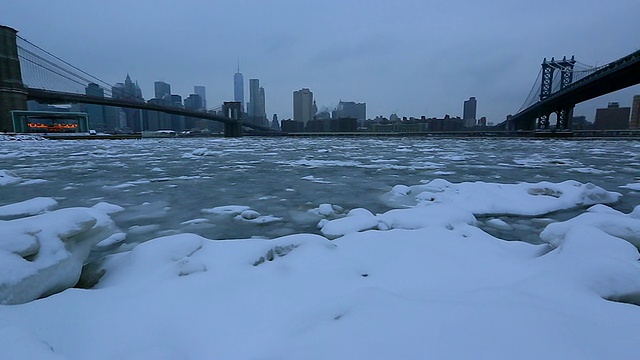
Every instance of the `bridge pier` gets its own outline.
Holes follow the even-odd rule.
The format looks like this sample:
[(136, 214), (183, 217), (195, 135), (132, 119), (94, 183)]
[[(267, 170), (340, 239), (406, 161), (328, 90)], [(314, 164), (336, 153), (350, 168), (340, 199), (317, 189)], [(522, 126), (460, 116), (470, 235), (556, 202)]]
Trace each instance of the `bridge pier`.
[[(559, 92), (570, 86), (573, 80), (573, 69), (576, 62), (573, 56), (569, 60), (565, 57), (561, 60), (556, 60), (553, 58), (549, 61), (544, 59), (542, 65), (542, 78), (539, 98), (541, 102), (553, 94), (553, 81), (555, 69), (560, 72), (560, 87)], [(571, 121), (574, 104), (566, 104), (565, 106), (540, 114), (537, 119), (536, 130), (548, 130), (550, 126), (549, 118), (552, 113), (556, 113), (556, 129), (561, 130), (566, 130), (571, 128)]]
[(27, 92), (22, 81), (22, 77), (17, 46), (17, 30), (6, 26), (0, 25), (0, 132), (14, 132), (11, 110), (27, 110)]
[(232, 121), (230, 121), (225, 123), (224, 128), (224, 137), (242, 137), (243, 130), (242, 121), (242, 108), (240, 102), (223, 102), (223, 114)]

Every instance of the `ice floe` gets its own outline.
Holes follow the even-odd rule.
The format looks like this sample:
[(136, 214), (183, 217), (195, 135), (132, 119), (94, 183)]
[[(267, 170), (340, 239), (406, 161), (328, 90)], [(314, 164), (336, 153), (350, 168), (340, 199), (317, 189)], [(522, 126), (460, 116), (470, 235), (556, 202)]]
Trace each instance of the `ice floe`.
[(532, 183), (506, 184), (479, 182), (451, 183), (442, 179), (436, 179), (423, 184), (406, 187), (404, 185), (395, 187), (383, 197), (386, 203), (394, 207), (425, 205), (432, 203), (446, 203), (466, 209), (477, 215), (497, 215), (506, 214), (528, 216), (534, 216), (541, 215), (556, 211), (597, 204), (611, 204), (617, 202), (621, 194), (614, 192), (607, 191), (590, 183), (585, 184), (570, 180), (559, 183), (544, 182)]
[(0, 170), (0, 186), (5, 185), (9, 185), (18, 183), (22, 181), (22, 178), (18, 176), (14, 172), (7, 170)]

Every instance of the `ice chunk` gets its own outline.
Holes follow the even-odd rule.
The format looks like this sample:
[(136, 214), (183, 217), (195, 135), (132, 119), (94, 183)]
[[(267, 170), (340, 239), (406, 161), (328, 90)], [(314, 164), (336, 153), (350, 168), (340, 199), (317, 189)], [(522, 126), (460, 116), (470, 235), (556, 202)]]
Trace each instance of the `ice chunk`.
[(97, 249), (102, 249), (111, 247), (117, 244), (119, 244), (125, 241), (126, 239), (126, 233), (116, 233), (112, 235), (96, 244), (95, 247)]
[(261, 214), (254, 210), (248, 209), (250, 210), (244, 210), (240, 215), (243, 219), (248, 220), (252, 220), (256, 219), (261, 216)]
[(383, 214), (378, 215), (377, 218), (383, 226), (379, 226), (380, 230), (397, 229), (417, 229), (435, 226), (436, 227), (441, 227), (450, 229), (459, 224), (475, 224), (476, 220), (474, 216), (470, 212), (460, 208), (446, 204), (436, 204), (433, 206), (420, 206), (408, 209), (397, 209), (391, 210)]
[(6, 218), (19, 217), (39, 214), (52, 209), (58, 205), (58, 203), (55, 199), (47, 197), (38, 197), (9, 205), (0, 206), (0, 218)]
[[(393, 190), (383, 196), (383, 200), (389, 205), (395, 207), (414, 206), (418, 204), (446, 203), (469, 210), (476, 215), (509, 215), (534, 216), (541, 215), (556, 211), (597, 204), (609, 204), (617, 202), (621, 194), (607, 191), (590, 183), (584, 184), (574, 181), (567, 181), (559, 183), (543, 182), (535, 183), (503, 184), (480, 182), (466, 182), (454, 184), (442, 179), (435, 179), (424, 184), (411, 186), (407, 196), (398, 196), (398, 190)], [(402, 192), (407, 190), (401, 187)]]
[(411, 192), (411, 188), (405, 185), (395, 185), (392, 189), (391, 191), (395, 194), (400, 195), (409, 195)]
[(0, 170), (0, 186), (5, 185), (9, 185), (18, 183), (22, 181), (22, 179), (14, 173), (10, 171), (6, 170)]
[(72, 286), (77, 282), (84, 262), (93, 246), (106, 237), (113, 229), (113, 223), (107, 215), (97, 210), (86, 208), (68, 208), (26, 218), (0, 222), (0, 293), (0, 304), (18, 304), (60, 291)]
[(508, 231), (513, 230), (513, 227), (507, 223), (503, 220), (498, 218), (494, 218), (487, 220), (485, 223), (490, 226), (497, 229), (502, 230)]
[(631, 183), (627, 184), (619, 187), (636, 191), (640, 191), (640, 183)]
[(596, 228), (611, 236), (623, 239), (640, 248), (640, 218), (636, 216), (640, 209), (639, 205), (629, 214), (624, 214), (612, 209), (606, 210), (604, 206), (598, 206), (585, 213), (566, 221), (549, 224), (540, 234), (540, 238), (555, 247), (560, 247), (572, 229), (579, 227), (583, 227)]
[(236, 215), (240, 214), (244, 211), (246, 210), (250, 210), (250, 207), (246, 206), (234, 205), (229, 205), (225, 206), (220, 206), (212, 208), (206, 209), (202, 209), (203, 214), (204, 213), (220, 215), (221, 214), (232, 215)]
[(321, 204), (316, 208), (308, 210), (309, 212), (325, 217), (333, 217), (340, 216), (344, 211), (344, 209), (340, 206), (326, 203), (322, 203), (324, 204)]
[(110, 214), (120, 212), (125, 210), (123, 207), (105, 202), (100, 202), (91, 207), (98, 210), (99, 210), (107, 214)]
[(322, 234), (328, 238), (333, 239), (344, 235), (350, 233), (376, 228), (378, 224), (378, 220), (372, 213), (365, 209), (361, 208), (351, 209), (347, 215), (347, 217), (326, 222), (321, 229)]

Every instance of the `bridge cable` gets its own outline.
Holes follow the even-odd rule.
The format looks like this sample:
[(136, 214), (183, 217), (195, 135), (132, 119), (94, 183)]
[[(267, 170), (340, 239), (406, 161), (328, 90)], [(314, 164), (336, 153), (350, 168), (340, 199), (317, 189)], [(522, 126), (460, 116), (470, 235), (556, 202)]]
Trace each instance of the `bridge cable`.
[[(42, 48), (26, 39), (18, 35), (16, 35), (18, 38), (33, 46), (48, 55), (78, 71), (85, 75), (89, 76), (89, 77), (94, 79), (101, 83), (110, 87), (113, 88), (113, 86), (105, 81), (102, 80), (92, 75), (73, 65), (62, 59)], [(91, 82), (93, 81), (88, 81)]]
[(533, 101), (532, 95), (534, 95), (539, 87), (537, 85), (542, 75), (542, 69), (540, 69), (532, 87), (524, 102), (520, 108), (516, 113), (518, 113), (529, 106), (530, 106)]

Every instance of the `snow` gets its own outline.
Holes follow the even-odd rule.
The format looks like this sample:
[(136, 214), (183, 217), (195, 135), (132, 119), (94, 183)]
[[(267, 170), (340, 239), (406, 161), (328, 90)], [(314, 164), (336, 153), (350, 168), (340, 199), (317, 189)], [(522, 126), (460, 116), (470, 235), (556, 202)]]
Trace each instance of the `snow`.
[(368, 210), (361, 208), (356, 208), (348, 212), (346, 217), (326, 222), (323, 222), (321, 229), (322, 234), (328, 238), (332, 239), (347, 234), (365, 230), (373, 229), (378, 226), (378, 221), (375, 215), (374, 215)]
[[(115, 227), (106, 213), (118, 208), (103, 202), (91, 208), (68, 208), (0, 223), (0, 299), (21, 305), (0, 305), (0, 358), (87, 359), (406, 359), (455, 358), (582, 359), (636, 359), (640, 328), (640, 267), (638, 247), (640, 240), (640, 205), (627, 214), (605, 205), (615, 203), (621, 194), (573, 181), (511, 184), (459, 183), (435, 180), (412, 186), (395, 185), (383, 199), (395, 208), (377, 215), (362, 207), (350, 210), (345, 217), (335, 218), (337, 206), (324, 202), (307, 213), (320, 221), (322, 235), (296, 234), (270, 239), (213, 240), (187, 233), (159, 237), (136, 246), (131, 250), (109, 255), (101, 262), (99, 272), (104, 274), (93, 290), (69, 289), (36, 301), (27, 301), (73, 285), (83, 261), (74, 261), (74, 269), (49, 270), (71, 257), (81, 259), (92, 247), (104, 249), (120, 245), (127, 237)], [(539, 218), (547, 226), (539, 236), (546, 242), (540, 245), (499, 239), (478, 228), (476, 216), (489, 215), (485, 223), (498, 229), (511, 225), (497, 215), (539, 216), (553, 211), (589, 207), (586, 211), (561, 223)], [(201, 210), (206, 214), (233, 217), (240, 222), (269, 218), (244, 205), (228, 205)], [(159, 211), (167, 205), (144, 203), (137, 210)], [(33, 291), (33, 287), (49, 281), (47, 290)], [(208, 222), (201, 218), (185, 221), (184, 225)], [(34, 253), (43, 254), (29, 261)]]
[(343, 214), (344, 210), (341, 206), (333, 204), (324, 203), (315, 208), (308, 210), (310, 212), (319, 216), (326, 217), (335, 217)]
[(103, 212), (107, 214), (111, 214), (120, 212), (125, 210), (123, 207), (105, 202), (100, 202), (92, 206), (92, 208)]
[(228, 205), (224, 206), (220, 206), (212, 208), (206, 209), (202, 209), (202, 213), (211, 214), (219, 215), (223, 214), (230, 215), (238, 215), (247, 210), (251, 210), (249, 206), (235, 205)]
[(38, 197), (16, 203), (0, 206), (0, 218), (6, 218), (33, 215), (39, 214), (50, 210), (58, 205), (58, 203), (55, 199), (46, 197)]
[(467, 182), (454, 184), (442, 179), (435, 179), (424, 184), (410, 186), (408, 190), (403, 187), (395, 188), (385, 196), (386, 203), (393, 207), (414, 206), (418, 204), (425, 205), (432, 203), (446, 203), (466, 209), (477, 215), (495, 215), (508, 214), (526, 216), (537, 216), (560, 210), (592, 205), (600, 203), (609, 204), (617, 202), (621, 194), (607, 191), (590, 183), (584, 184), (571, 180), (558, 183), (547, 182), (511, 184), (503, 184), (480, 182)]
[(37, 135), (19, 134), (0, 134), (0, 141), (34, 141), (47, 140), (41, 136)]
[(90, 208), (67, 208), (30, 217), (0, 222), (0, 231), (2, 235), (0, 243), (0, 304), (15, 304), (27, 302), (49, 294), (56, 293), (74, 285), (78, 280), (80, 272), (92, 246), (105, 238), (112, 232), (114, 222), (104, 213)]

